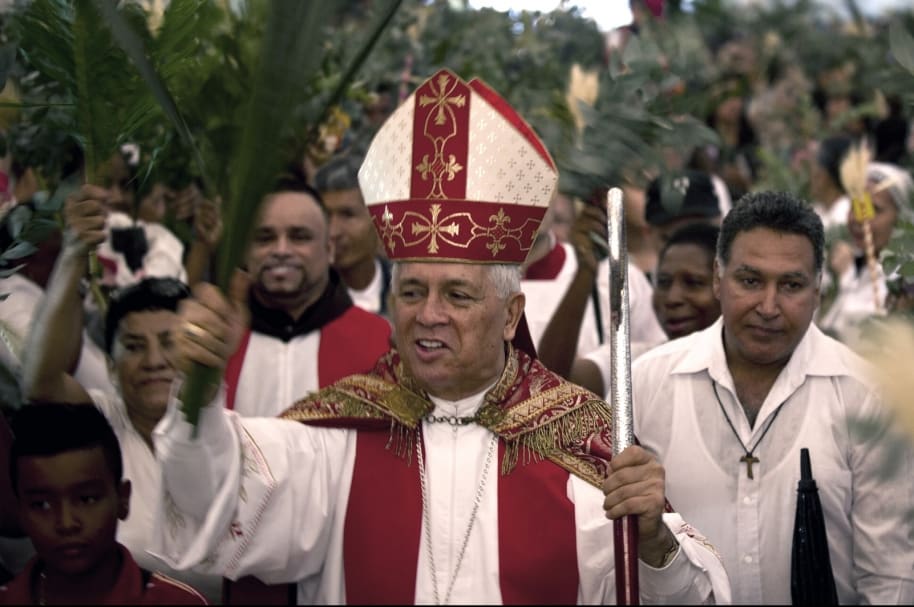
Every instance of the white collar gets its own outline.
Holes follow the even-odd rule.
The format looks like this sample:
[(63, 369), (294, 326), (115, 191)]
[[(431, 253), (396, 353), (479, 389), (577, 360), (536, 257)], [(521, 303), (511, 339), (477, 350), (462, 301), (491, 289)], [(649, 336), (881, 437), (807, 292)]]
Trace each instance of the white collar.
[[(854, 357), (845, 346), (822, 333), (818, 327), (811, 323), (803, 337), (797, 345), (787, 364), (781, 372), (773, 390), (780, 384), (786, 384), (787, 389), (792, 391), (801, 385), (807, 376), (857, 375), (848, 364), (850, 360), (847, 355)], [(722, 317), (709, 327), (693, 335), (693, 347), (689, 347), (689, 355), (682, 358), (673, 368), (671, 372), (675, 374), (686, 374), (706, 371), (715, 381), (733, 390), (733, 384), (723, 345), (723, 321)]]
[(468, 417), (474, 415), (481, 405), (485, 394), (494, 386), (494, 382), (481, 391), (464, 398), (454, 401), (447, 400), (430, 395), (430, 399), (435, 407), (431, 415), (440, 416)]

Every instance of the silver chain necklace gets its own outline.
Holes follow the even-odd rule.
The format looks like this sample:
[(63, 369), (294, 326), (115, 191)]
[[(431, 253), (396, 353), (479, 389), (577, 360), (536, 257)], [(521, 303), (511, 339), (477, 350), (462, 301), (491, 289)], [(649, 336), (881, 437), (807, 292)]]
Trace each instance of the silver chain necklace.
[(422, 505), (423, 525), (426, 538), (426, 546), (429, 558), (435, 604), (439, 605), (448, 603), (464, 557), (484, 491), (490, 466), (498, 441), (497, 435), (493, 435), (488, 448), (473, 506), (467, 527), (452, 575), (448, 584), (443, 604), (440, 599), (438, 585), (437, 575), (432, 544), (432, 537), (430, 520), (427, 475), (424, 462), (421, 429), (417, 429), (417, 436), (416, 447), (422, 497)]

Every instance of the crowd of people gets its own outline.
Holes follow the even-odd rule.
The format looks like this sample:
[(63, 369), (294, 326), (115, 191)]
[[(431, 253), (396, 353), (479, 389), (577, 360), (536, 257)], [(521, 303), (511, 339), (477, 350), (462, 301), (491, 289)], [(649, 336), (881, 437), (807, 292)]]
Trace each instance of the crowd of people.
[[(195, 185), (173, 191), (160, 182), (139, 188), (129, 145), (107, 160), (97, 182), (76, 187), (63, 204), (63, 223), (0, 281), (0, 360), (21, 385), (22, 399), (0, 423), (0, 604), (609, 603), (618, 600), (613, 521), (635, 515), (642, 602), (783, 604), (791, 601), (791, 551), (801, 452), (808, 450), (821, 501), (834, 600), (841, 603), (914, 603), (914, 444), (901, 437), (866, 361), (855, 351), (874, 318), (907, 314), (906, 276), (879, 263), (899, 227), (914, 218), (909, 119), (852, 120), (847, 82), (821, 87), (821, 136), (787, 145), (767, 131), (766, 110), (781, 80), (763, 85), (737, 63), (714, 85), (707, 122), (719, 144), (665, 152), (662, 166), (634, 166), (620, 187), (624, 191), (634, 445), (613, 454), (612, 317), (606, 209), (562, 191), (559, 170), (544, 142), (497, 90), (442, 68), (390, 109), (367, 147), (341, 145), (329, 159), (294, 162), (278, 173), (255, 218), (242, 264), (225, 294), (210, 283), (223, 229), (220, 200), (208, 200)], [(764, 188), (764, 156), (808, 151), (804, 192)], [(12, 243), (15, 207), (39, 207), (25, 170), (17, 169), (15, 197), (0, 224), (0, 250)], [(185, 379), (194, 365), (214, 369), (222, 380), (208, 386), (198, 420), (188, 408)], [(659, 3), (635, 1), (637, 20)], [(721, 48), (721, 61), (745, 46), (736, 41)]]

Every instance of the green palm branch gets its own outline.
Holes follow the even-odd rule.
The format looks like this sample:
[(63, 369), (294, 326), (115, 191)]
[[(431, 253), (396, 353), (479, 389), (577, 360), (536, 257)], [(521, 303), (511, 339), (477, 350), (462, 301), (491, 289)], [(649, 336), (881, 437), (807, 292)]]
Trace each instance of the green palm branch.
[[(289, 118), (303, 101), (302, 94), (320, 69), (327, 31), (324, 26), (337, 7), (332, 2), (301, 2), (297, 0), (277, 0), (267, 5), (267, 15), (256, 64), (251, 73), (252, 84), (240, 116), (240, 133), (234, 140), (227, 159), (228, 177), (223, 214), (225, 229), (218, 256), (217, 282), (223, 291), (227, 290), (232, 275), (247, 247), (250, 229), (262, 199), (270, 190), (283, 165), (283, 147), (279, 143), (288, 137)], [(169, 53), (172, 38), (158, 40), (158, 56), (153, 52), (153, 62), (148, 59), (143, 40), (122, 23), (115, 11), (101, 7), (117, 38), (138, 67), (142, 77), (186, 146), (191, 148), (202, 172), (206, 172), (203, 158), (169, 90), (167, 79), (176, 79), (181, 69), (157, 71), (156, 59), (161, 66), (180, 66), (179, 52)], [(188, 376), (183, 392), (184, 409), (188, 420), (196, 427), (200, 409), (211, 389), (220, 379), (214, 369), (197, 365)], [(192, 2), (184, 2), (174, 7), (172, 23), (188, 16)], [(368, 49), (375, 43), (392, 15), (387, 13), (366, 43)], [(167, 15), (162, 30), (172, 32), (175, 40), (181, 39), (180, 24), (170, 26)], [(338, 84), (336, 96), (343, 90), (344, 80), (353, 76), (359, 67), (356, 63)], [(355, 62), (364, 62), (369, 50), (362, 49), (355, 57)], [(396, 2), (391, 5), (391, 13), (400, 3)]]
[[(57, 126), (78, 144), (83, 153), (85, 182), (95, 183), (99, 167), (117, 152), (119, 144), (130, 137), (155, 111), (155, 105), (131, 77), (126, 56), (115, 44), (108, 30), (99, 27), (100, 17), (91, 0), (35, 0), (15, 16), (13, 28), (20, 45), (20, 54), (27, 68), (36, 72), (63, 101), (57, 105), (63, 108)], [(93, 251), (89, 256), (90, 274), (90, 287), (101, 310), (105, 310), (107, 302), (96, 281), (102, 272)], [(131, 4), (124, 12), (131, 12), (135, 23), (139, 14)]]

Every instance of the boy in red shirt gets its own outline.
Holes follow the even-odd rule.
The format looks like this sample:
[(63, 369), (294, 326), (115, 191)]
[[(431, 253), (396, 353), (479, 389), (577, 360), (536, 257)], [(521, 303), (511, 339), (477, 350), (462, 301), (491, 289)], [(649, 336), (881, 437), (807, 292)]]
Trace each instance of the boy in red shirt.
[(16, 414), (12, 422), (13, 442), (10, 452), (10, 477), (12, 490), (18, 499), (19, 522), (32, 541), (37, 554), (21, 573), (0, 589), (0, 604), (172, 604), (195, 605), (207, 604), (204, 597), (187, 585), (162, 575), (141, 569), (124, 546), (115, 540), (118, 522), (128, 516), (131, 481), (122, 478), (122, 458), (117, 438), (103, 414), (93, 406), (61, 404), (28, 405)]

